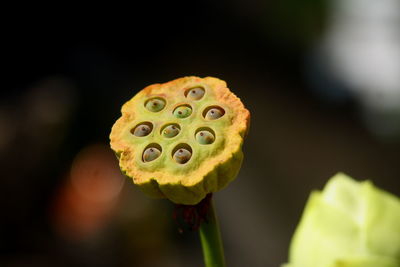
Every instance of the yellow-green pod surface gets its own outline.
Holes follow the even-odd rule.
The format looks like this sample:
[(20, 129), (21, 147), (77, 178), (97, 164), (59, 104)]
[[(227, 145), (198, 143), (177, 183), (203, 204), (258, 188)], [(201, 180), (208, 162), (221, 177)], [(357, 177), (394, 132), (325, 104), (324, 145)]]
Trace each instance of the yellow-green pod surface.
[(400, 199), (374, 186), (370, 181), (358, 182), (343, 174), (339, 173), (330, 180), (322, 192), (314, 191), (309, 198), (300, 223), (293, 237), (290, 248), (289, 263), (284, 267), (400, 267)]
[(122, 106), (122, 115), (115, 123), (110, 134), (111, 146), (118, 156), (121, 169), (127, 176), (132, 177), (135, 184), (146, 193), (151, 196), (168, 198), (175, 203), (190, 205), (198, 204), (208, 193), (219, 191), (235, 178), (240, 168), (243, 157), (242, 150), (243, 139), (248, 130), (250, 118), (250, 114), (239, 99), (228, 88), (224, 81), (211, 77), (202, 78), (194, 77), (185, 77), (163, 84), (154, 84), (145, 88)]

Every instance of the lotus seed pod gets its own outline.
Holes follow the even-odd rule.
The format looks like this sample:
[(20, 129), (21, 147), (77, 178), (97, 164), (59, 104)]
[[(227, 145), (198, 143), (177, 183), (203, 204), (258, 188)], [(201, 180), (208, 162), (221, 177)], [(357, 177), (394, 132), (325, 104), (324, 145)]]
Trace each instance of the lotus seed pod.
[(174, 115), (178, 118), (185, 118), (190, 116), (192, 112), (192, 109), (188, 106), (185, 105), (177, 107), (174, 111)]
[(313, 191), (307, 203), (303, 215), (291, 242), (289, 257), (289, 263), (285, 267), (383, 267), (393, 267), (400, 266), (400, 199), (397, 197), (374, 186), (370, 181), (357, 182), (344, 174), (340, 173), (329, 180), (323, 191)]
[[(143, 89), (122, 106), (122, 115), (115, 123), (111, 131), (110, 138), (111, 147), (117, 154), (121, 170), (144, 192), (149, 196), (167, 198), (177, 204), (194, 205), (200, 202), (208, 193), (217, 192), (223, 188), (237, 176), (243, 159), (242, 146), (244, 138), (248, 130), (250, 118), (249, 112), (242, 103), (227, 87), (225, 82), (216, 78), (185, 77), (163, 84), (153, 84)], [(139, 126), (145, 122), (152, 129), (147, 135), (132, 134), (132, 128)], [(211, 116), (206, 114), (214, 109), (218, 114)], [(157, 103), (157, 108), (153, 108), (153, 103)]]

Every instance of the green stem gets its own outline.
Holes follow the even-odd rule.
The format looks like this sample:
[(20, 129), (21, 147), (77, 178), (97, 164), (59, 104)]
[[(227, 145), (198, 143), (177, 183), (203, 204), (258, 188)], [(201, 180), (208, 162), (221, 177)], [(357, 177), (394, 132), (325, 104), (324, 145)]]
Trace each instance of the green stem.
[(205, 264), (206, 267), (225, 267), (224, 251), (218, 222), (212, 198), (210, 201), (210, 206), (207, 218), (208, 222), (203, 222), (200, 226), (200, 231), (199, 231), (203, 252)]

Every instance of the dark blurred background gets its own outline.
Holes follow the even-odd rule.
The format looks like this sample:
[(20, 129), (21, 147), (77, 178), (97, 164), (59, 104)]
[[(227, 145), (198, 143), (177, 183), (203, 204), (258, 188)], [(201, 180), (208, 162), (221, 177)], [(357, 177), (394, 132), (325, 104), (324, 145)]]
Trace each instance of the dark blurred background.
[(286, 261), (290, 239), (311, 189), (321, 189), (329, 177), (340, 170), (360, 180), (369, 179), (389, 192), (400, 195), (400, 72), (399, 1), (316, 0), (256, 1), (207, 1), (131, 3), (129, 7), (96, 3), (91, 6), (63, 3), (5, 8), (2, 26), (2, 49), (3, 81), (0, 93), (0, 208), (0, 266), (145, 266), (203, 266), (202, 255), (197, 232), (180, 233), (172, 218), (173, 205), (169, 201), (149, 199), (119, 173), (116, 159), (108, 145), (111, 126), (120, 115), (120, 106), (147, 85), (190, 75), (214, 76), (227, 81), (228, 85), (242, 100), (251, 112), (252, 117), (250, 133), (245, 143), (245, 160), (238, 178), (215, 196), (225, 247), (228, 266), (278, 266)]

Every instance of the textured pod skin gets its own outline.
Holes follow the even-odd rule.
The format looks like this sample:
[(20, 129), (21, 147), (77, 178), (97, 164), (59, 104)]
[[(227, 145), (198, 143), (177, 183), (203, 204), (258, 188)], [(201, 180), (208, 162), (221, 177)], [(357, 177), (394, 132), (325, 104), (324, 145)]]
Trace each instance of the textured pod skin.
[[(143, 191), (149, 196), (167, 198), (178, 204), (194, 205), (201, 201), (208, 193), (219, 191), (237, 176), (243, 157), (242, 149), (243, 139), (248, 130), (250, 119), (250, 114), (239, 99), (228, 88), (224, 81), (211, 77), (202, 78), (196, 77), (185, 77), (162, 84), (154, 84), (145, 88), (122, 106), (122, 116), (115, 122), (110, 135), (111, 147), (116, 153), (119, 159), (120, 168), (128, 177), (132, 177), (133, 181)], [(184, 164), (177, 163), (173, 157), (173, 153), (182, 145), (191, 147), (192, 155), (189, 161)], [(158, 144), (162, 150), (161, 155), (156, 159), (150, 162), (143, 162), (142, 157), (143, 151), (151, 144)], [(215, 141), (211, 144), (201, 144), (197, 141), (195, 136), (199, 129), (211, 129), (215, 134)], [(132, 136), (131, 129), (143, 122), (151, 122), (153, 126), (152, 132), (145, 137)], [(153, 112), (145, 107), (147, 99), (160, 98), (166, 100), (166, 105), (161, 111)], [(222, 108), (225, 112), (224, 116), (212, 121), (205, 119), (205, 111), (214, 106)], [(178, 124), (180, 128), (180, 133), (171, 138), (164, 138), (161, 129), (168, 124)], [(185, 104), (192, 108), (192, 112), (187, 118), (177, 118), (173, 113), (176, 108)], [(199, 99), (194, 99), (187, 95), (190, 89), (199, 87), (204, 89), (204, 95)]]
[(296, 230), (291, 243), (289, 259), (290, 263), (282, 267), (400, 267), (400, 202), (399, 198), (374, 186), (370, 181), (358, 182), (340, 172), (329, 181), (322, 192), (314, 190), (307, 203), (301, 221)]

